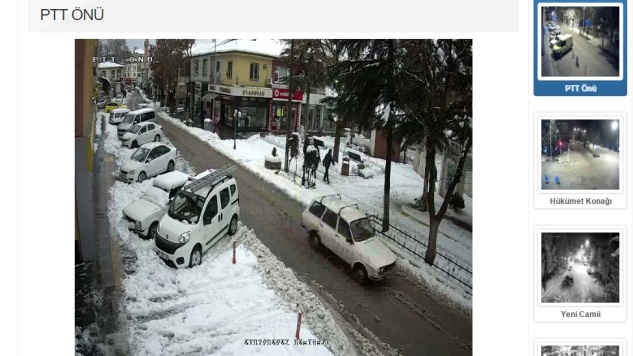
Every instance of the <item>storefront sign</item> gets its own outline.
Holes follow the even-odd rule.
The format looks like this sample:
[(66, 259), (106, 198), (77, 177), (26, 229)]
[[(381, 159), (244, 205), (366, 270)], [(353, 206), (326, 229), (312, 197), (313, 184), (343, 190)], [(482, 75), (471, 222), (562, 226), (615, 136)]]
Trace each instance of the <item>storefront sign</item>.
[(213, 92), (215, 92), (217, 89), (215, 85), (208, 85), (208, 91)]
[[(289, 94), (289, 89), (285, 88), (276, 88), (272, 90), (272, 95), (273, 99), (286, 100), (288, 100)], [(299, 91), (295, 91), (292, 97), (292, 101), (302, 101), (303, 99), (303, 92)]]
[(227, 94), (231, 94), (231, 88), (225, 87), (219, 87), (219, 92)]
[(244, 89), (242, 90), (242, 94), (243, 96), (260, 97), (264, 97), (266, 96), (266, 92), (264, 90), (252, 89)]

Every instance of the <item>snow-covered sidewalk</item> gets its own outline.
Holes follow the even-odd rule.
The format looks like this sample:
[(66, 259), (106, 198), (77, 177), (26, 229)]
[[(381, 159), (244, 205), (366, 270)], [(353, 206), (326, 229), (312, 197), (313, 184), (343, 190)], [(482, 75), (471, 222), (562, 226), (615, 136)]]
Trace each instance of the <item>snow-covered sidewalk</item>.
[[(340, 194), (344, 199), (358, 204), (368, 213), (382, 216), (384, 176), (367, 179), (356, 176), (343, 176), (330, 171), (330, 185), (322, 182), (323, 168), (320, 164), (316, 188), (308, 189), (292, 183), (293, 177), (287, 177), (284, 172), (276, 172), (265, 167), (265, 156), (270, 155), (275, 145), (255, 135), (248, 139), (237, 142), (237, 149), (233, 150), (233, 140), (222, 140), (214, 133), (197, 128), (188, 126), (164, 113), (159, 113), (161, 118), (189, 133), (239, 164), (264, 180), (276, 186), (291, 198), (307, 206), (313, 198), (328, 194)], [(423, 186), (423, 178), (418, 175), (409, 164), (392, 163), (390, 210), (391, 223), (396, 225), (408, 234), (413, 235), (420, 241), (426, 241), (428, 237), (428, 228), (422, 222), (404, 214), (403, 207), (408, 206), (419, 196)], [(397, 244), (385, 241), (401, 258), (400, 266), (416, 278), (423, 281), (441, 295), (448, 298), (449, 302), (456, 303), (467, 310), (471, 309), (471, 299), (460, 284), (447, 277), (446, 275), (420, 263), (419, 257), (413, 255)], [(441, 234), (438, 238), (438, 250), (455, 261), (472, 271), (472, 232), (452, 222), (447, 217), (440, 226)], [(472, 225), (472, 200), (465, 196), (466, 208), (460, 213), (448, 212), (449, 216), (462, 221), (467, 225)], [(384, 160), (370, 158), (375, 164), (384, 166)], [(277, 148), (278, 156), (284, 161), (284, 150)], [(334, 144), (327, 138), (319, 138), (328, 146)], [(436, 194), (436, 204), (441, 204), (442, 198)], [(298, 184), (301, 180), (301, 167), (299, 166)], [(470, 278), (472, 284), (472, 274), (463, 278)], [(322, 150), (321, 158), (326, 154)], [(290, 169), (294, 171), (294, 163)]]
[[(205, 254), (200, 266), (190, 269), (174, 269), (166, 265), (152, 250), (153, 241), (142, 239), (128, 229), (122, 217), (122, 208), (140, 198), (145, 190), (152, 185), (153, 178), (141, 183), (128, 184), (116, 181), (111, 188), (108, 212), (109, 222), (123, 248), (135, 255), (136, 259), (123, 283), (122, 317), (127, 319), (128, 328), (123, 335), (133, 355), (183, 355), (187, 354), (224, 355), (352, 355), (358, 354), (330, 313), (306, 285), (298, 280), (290, 269), (285, 267), (258, 239), (252, 231), (242, 225), (234, 237), (227, 236)], [(106, 152), (115, 156), (119, 167), (127, 161), (134, 150), (121, 147), (116, 137), (116, 127), (107, 124), (104, 145)], [(301, 339), (325, 342), (320, 345), (294, 345), (299, 310), (302, 314)], [(246, 340), (258, 340), (282, 339), (288, 344), (274, 346), (248, 345)], [(195, 174), (186, 161), (180, 158), (176, 169)], [(232, 264), (232, 242), (237, 242), (236, 264)], [(111, 346), (99, 345), (105, 352)]]

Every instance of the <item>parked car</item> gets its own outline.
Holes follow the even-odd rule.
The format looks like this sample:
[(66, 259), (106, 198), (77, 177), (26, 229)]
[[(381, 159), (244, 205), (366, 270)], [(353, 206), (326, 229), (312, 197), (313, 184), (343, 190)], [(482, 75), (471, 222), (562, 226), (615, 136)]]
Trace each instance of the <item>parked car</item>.
[(573, 286), (574, 282), (573, 277), (569, 275), (566, 275), (563, 281), (563, 286)]
[(149, 142), (159, 142), (161, 137), (163, 136), (162, 127), (161, 125), (151, 122), (144, 122), (132, 126), (128, 132), (123, 135), (122, 140), (122, 145), (127, 147), (134, 148)]
[(237, 231), (237, 225), (240, 213), (239, 194), (236, 179), (229, 174), (236, 168), (228, 165), (216, 171), (209, 172), (204, 176), (187, 184), (176, 194), (169, 207), (167, 214), (161, 219), (155, 239), (154, 251), (171, 266), (178, 268), (198, 266), (201, 262), (203, 253), (227, 234), (234, 235)]
[(104, 109), (107, 103), (108, 102), (104, 99), (99, 99), (97, 103), (97, 108), (100, 109)]
[(130, 111), (130, 110), (126, 108), (121, 108), (123, 109), (114, 109), (110, 114), (109, 119), (109, 123), (113, 125), (119, 125)]
[(104, 110), (106, 113), (110, 113), (111, 112), (115, 109), (122, 108), (126, 108), (128, 107), (124, 105), (116, 102), (110, 102), (106, 104)]
[(126, 182), (131, 183), (136, 181), (141, 182), (150, 177), (155, 176), (164, 172), (169, 172), (174, 171), (177, 151), (174, 147), (170, 147), (156, 142), (150, 142), (139, 147), (132, 155), (129, 161), (122, 166), (120, 170), (120, 179)]
[(552, 47), (554, 57), (559, 58), (563, 56), (566, 52), (571, 50), (573, 47), (573, 39), (572, 35), (568, 34), (564, 35), (559, 36), (557, 43)]
[(141, 199), (130, 204), (123, 209), (124, 218), (128, 221), (128, 228), (141, 236), (146, 236), (151, 239), (155, 238), (156, 231), (160, 220), (166, 212), (171, 201), (177, 192), (188, 182), (191, 177), (189, 175), (179, 171), (173, 171), (157, 176), (153, 181), (153, 185), (147, 189)]
[(352, 267), (358, 281), (364, 283), (370, 280), (381, 280), (395, 271), (397, 257), (375, 234), (367, 215), (359, 210), (357, 204), (345, 204), (340, 197), (325, 196), (314, 200), (302, 215), (302, 224), (309, 233), (312, 246), (317, 248), (323, 245), (341, 258)]
[(130, 128), (134, 125), (145, 122), (156, 122), (156, 114), (154, 109), (146, 108), (148, 109), (141, 109), (129, 112), (120, 124), (117, 129), (117, 135), (119, 139), (122, 139), (123, 135), (128, 132)]

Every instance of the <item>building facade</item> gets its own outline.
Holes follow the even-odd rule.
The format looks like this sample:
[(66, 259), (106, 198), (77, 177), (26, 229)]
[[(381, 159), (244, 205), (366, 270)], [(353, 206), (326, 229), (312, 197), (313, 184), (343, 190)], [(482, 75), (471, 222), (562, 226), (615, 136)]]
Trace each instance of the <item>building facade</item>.
[[(76, 258), (80, 261), (90, 261), (96, 257), (93, 205), (94, 163), (93, 150), (97, 112), (96, 103), (93, 98), (96, 87), (98, 72), (107, 70), (100, 65), (96, 68), (92, 58), (98, 56), (98, 40), (83, 40), (77, 39), (75, 43), (75, 226), (76, 236), (75, 240)], [(118, 70), (107, 67), (108, 71), (114, 70), (115, 76)]]
[(126, 68), (126, 66), (117, 63), (109, 62), (103, 62), (99, 63), (97, 69), (99, 77), (107, 81), (110, 87), (114, 92), (112, 93), (108, 93), (106, 94), (113, 95), (117, 93), (122, 93), (124, 90), (124, 79)]

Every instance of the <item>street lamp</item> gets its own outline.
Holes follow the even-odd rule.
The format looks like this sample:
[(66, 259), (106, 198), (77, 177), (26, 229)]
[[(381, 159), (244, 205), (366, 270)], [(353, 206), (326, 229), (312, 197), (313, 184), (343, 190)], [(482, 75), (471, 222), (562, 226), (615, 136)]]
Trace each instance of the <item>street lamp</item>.
[(586, 246), (588, 247), (589, 243), (589, 241), (587, 238), (585, 245)]
[(611, 126), (612, 130), (616, 131), (618, 128), (618, 123), (617, 121), (613, 121)]
[(241, 118), (241, 112), (238, 111), (238, 109), (235, 109), (234, 114), (234, 150), (236, 150), (236, 132), (238, 120), (238, 118)]

